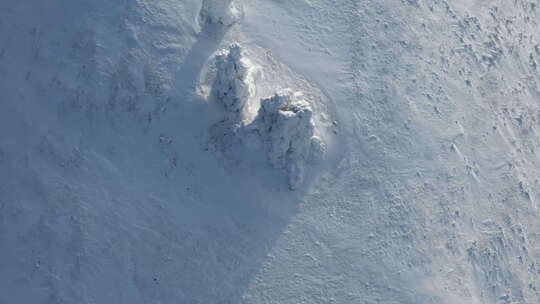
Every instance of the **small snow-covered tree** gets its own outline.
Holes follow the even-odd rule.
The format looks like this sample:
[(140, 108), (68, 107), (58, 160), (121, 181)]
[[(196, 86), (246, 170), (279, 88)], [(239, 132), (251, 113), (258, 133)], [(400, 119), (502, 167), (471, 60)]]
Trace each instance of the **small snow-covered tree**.
[(254, 95), (254, 90), (251, 63), (243, 55), (242, 49), (240, 45), (234, 43), (227, 49), (223, 51), (216, 56), (216, 76), (213, 89), (215, 98), (228, 112), (237, 113), (242, 115), (247, 103)]
[(243, 12), (242, 5), (236, 0), (203, 0), (200, 11), (199, 20), (200, 25), (203, 27), (206, 25), (218, 25), (228, 27), (233, 25), (239, 21), (243, 17)]

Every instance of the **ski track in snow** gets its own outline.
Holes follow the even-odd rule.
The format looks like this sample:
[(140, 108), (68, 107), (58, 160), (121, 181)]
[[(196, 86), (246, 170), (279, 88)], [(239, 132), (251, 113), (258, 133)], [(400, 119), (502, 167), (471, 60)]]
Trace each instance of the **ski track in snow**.
[[(535, 1), (404, 0), (400, 1), (256, 0), (239, 1), (245, 12), (242, 20), (228, 25), (201, 23), (201, 1), (55, 1), (45, 4), (8, 0), (0, 4), (0, 75), (0, 118), (0, 303), (515, 303), (538, 303), (540, 249), (538, 236), (539, 136), (539, 11)], [(287, 189), (285, 173), (270, 168), (260, 154), (237, 157), (205, 150), (209, 128), (222, 118), (222, 109), (197, 95), (215, 53), (232, 42), (239, 42), (267, 76), (258, 89), (264, 94), (289, 86), (307, 93), (330, 146), (326, 161), (310, 170), (305, 186), (295, 192)]]

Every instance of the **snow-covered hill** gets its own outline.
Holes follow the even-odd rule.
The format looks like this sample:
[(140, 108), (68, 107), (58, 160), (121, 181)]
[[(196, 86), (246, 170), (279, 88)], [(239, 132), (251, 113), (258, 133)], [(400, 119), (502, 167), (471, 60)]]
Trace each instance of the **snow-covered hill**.
[(400, 1), (314, 0), (115, 0), (49, 1), (5, 0), (0, 3), (0, 299), (0, 303), (443, 303), (538, 303), (540, 299), (539, 147), (540, 13), (536, 0), (404, 0)]

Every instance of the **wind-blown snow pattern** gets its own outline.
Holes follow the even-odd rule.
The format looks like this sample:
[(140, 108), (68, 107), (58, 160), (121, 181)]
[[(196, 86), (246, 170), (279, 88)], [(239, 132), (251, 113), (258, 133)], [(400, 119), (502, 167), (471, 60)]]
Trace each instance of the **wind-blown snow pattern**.
[[(540, 303), (539, 138), (540, 110), (540, 9), (534, 0), (342, 0), (233, 0), (115, 0), (47, 1), (5, 0), (0, 3), (0, 293), (0, 303), (318, 303), (427, 303), (530, 304)], [(232, 49), (236, 64), (248, 58), (251, 81), (237, 83), (230, 89), (243, 100), (237, 104), (232, 98), (221, 104), (212, 93), (217, 75), (221, 82), (236, 73), (241, 78), (248, 75), (226, 63)], [(290, 118), (276, 130), (266, 125), (265, 106), (289, 96), (295, 105), (268, 112)], [(290, 160), (294, 151), (302, 151), (303, 179), (291, 190)], [(305, 162), (313, 144), (323, 157), (317, 162)], [(293, 90), (271, 98), (284, 87)]]

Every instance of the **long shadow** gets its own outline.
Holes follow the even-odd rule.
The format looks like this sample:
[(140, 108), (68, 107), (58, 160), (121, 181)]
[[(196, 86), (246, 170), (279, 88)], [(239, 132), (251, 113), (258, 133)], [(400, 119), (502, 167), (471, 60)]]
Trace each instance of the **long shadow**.
[[(208, 164), (198, 164), (199, 178), (209, 184), (203, 189), (186, 189), (198, 204), (192, 212), (188, 203), (182, 202), (180, 212), (192, 213), (196, 222), (193, 227), (187, 226), (183, 230), (184, 239), (174, 249), (179, 256), (186, 259), (180, 273), (176, 274), (177, 291), (174, 299), (183, 303), (240, 303), (243, 294), (260, 268), (267, 255), (281, 235), (291, 219), (297, 212), (298, 202), (304, 195), (302, 191), (290, 192), (287, 188), (284, 178), (276, 181), (276, 177), (270, 168), (259, 168), (270, 173), (248, 173), (245, 167), (239, 168), (233, 164), (225, 165), (216, 160), (221, 156), (208, 152), (206, 156)], [(194, 121), (195, 129), (208, 130), (211, 126), (206, 118), (196, 119), (197, 116), (212, 116), (212, 108), (195, 102), (201, 98), (195, 94), (200, 75), (212, 54), (216, 52), (229, 28), (219, 23), (206, 23), (197, 40), (186, 57), (176, 76), (177, 82), (175, 91), (181, 99), (195, 101), (190, 105), (184, 105), (182, 110), (193, 113), (184, 113), (185, 119)], [(226, 176), (211, 170), (216, 170), (216, 166), (225, 166)], [(194, 233), (193, 228), (204, 230), (200, 233)], [(272, 185), (260, 185), (266, 180)], [(200, 155), (192, 158), (201, 161)], [(177, 208), (171, 205), (171, 210)]]
[(218, 23), (212, 23), (206, 22), (196, 42), (189, 52), (185, 59), (176, 76), (176, 90), (179, 96), (188, 96), (192, 97), (201, 73), (205, 64), (207, 63), (211, 55), (217, 50), (229, 28), (228, 27)]
[[(61, 121), (58, 128), (44, 115), (31, 131), (41, 135), (42, 131), (36, 128), (51, 129), (52, 137), (29, 155), (49, 169), (21, 171), (15, 167), (7, 171), (17, 177), (13, 183), (15, 191), (0, 192), (0, 209), (12, 210), (13, 220), (0, 222), (8, 228), (0, 237), (14, 236), (2, 254), (1, 265), (11, 265), (0, 276), (0, 282), (9, 282), (0, 298), (7, 296), (11, 302), (37, 302), (21, 300), (27, 295), (49, 303), (239, 303), (243, 292), (296, 211), (298, 198), (303, 194), (287, 192), (286, 186), (264, 185), (247, 172), (236, 172), (233, 166), (222, 170), (214, 154), (204, 152), (200, 145), (199, 133), (209, 130), (209, 107), (193, 101), (167, 111), (169, 115), (153, 125), (151, 132), (143, 133), (143, 123), (124, 113), (121, 124), (113, 130), (104, 116), (96, 115), (95, 122), (79, 119)], [(179, 97), (192, 95), (204, 65), (219, 46), (228, 30), (219, 24), (206, 24), (177, 74), (177, 92)], [(34, 100), (36, 105), (43, 100), (56, 100), (63, 92), (52, 91)], [(168, 133), (174, 140), (166, 144), (160, 143), (157, 135), (162, 131)], [(23, 224), (29, 226), (23, 237), (15, 239), (14, 231), (18, 231)], [(83, 151), (81, 163), (73, 162), (71, 151)], [(57, 1), (53, 13), (63, 14), (62, 5), (70, 1)], [(175, 169), (165, 178), (160, 170), (167, 166)], [(73, 4), (73, 10), (80, 13), (79, 4)], [(48, 182), (52, 177), (58, 178), (58, 183)], [(56, 18), (47, 17), (51, 23)]]

